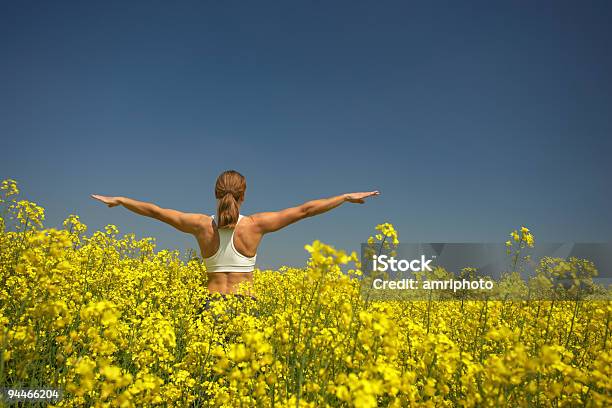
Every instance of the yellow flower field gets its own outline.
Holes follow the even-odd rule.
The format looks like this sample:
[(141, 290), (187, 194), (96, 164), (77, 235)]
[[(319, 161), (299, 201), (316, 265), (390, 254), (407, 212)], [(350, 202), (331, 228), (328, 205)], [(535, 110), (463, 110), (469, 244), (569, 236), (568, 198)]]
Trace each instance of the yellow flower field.
[[(77, 215), (67, 217), (63, 229), (43, 228), (44, 210), (36, 204), (20, 199), (16, 182), (4, 180), (0, 192), (0, 343), (0, 386), (15, 388), (53, 387), (63, 390), (63, 398), (54, 406), (115, 407), (168, 406), (283, 407), (472, 406), (612, 406), (611, 304), (609, 300), (507, 301), (371, 301), (360, 294), (358, 255), (337, 250), (318, 241), (306, 246), (312, 257), (306, 267), (255, 271), (254, 283), (257, 300), (235, 298), (214, 302), (211, 310), (201, 310), (207, 296), (205, 270), (196, 255), (156, 249), (152, 238), (138, 239), (132, 234), (120, 235), (115, 225), (89, 234)], [(390, 224), (383, 224), (368, 242), (397, 242), (397, 233)], [(513, 232), (508, 251), (522, 244), (533, 245), (533, 237), (527, 228)], [(572, 273), (575, 263), (547, 260), (549, 270)]]

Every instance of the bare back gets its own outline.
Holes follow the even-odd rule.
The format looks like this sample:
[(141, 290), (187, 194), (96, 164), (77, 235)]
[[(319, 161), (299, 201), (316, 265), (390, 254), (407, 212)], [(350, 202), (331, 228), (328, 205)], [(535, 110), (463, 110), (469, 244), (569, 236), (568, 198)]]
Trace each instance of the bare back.
[[(239, 253), (246, 257), (251, 257), (255, 256), (263, 235), (259, 231), (253, 219), (246, 215), (235, 227), (233, 239), (234, 246)], [(253, 272), (208, 272), (208, 288), (210, 292), (229, 293), (235, 292), (238, 284), (245, 281), (252, 282), (253, 276)], [(212, 256), (219, 250), (220, 242), (220, 238), (217, 224), (213, 218), (205, 215), (202, 219), (202, 226), (195, 235), (197, 241), (203, 258), (208, 258)]]

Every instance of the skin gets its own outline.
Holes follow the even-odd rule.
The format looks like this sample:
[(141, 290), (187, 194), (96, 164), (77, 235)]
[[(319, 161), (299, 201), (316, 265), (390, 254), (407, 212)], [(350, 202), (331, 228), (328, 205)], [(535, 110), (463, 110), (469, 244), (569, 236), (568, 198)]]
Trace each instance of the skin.
[[(378, 191), (341, 194), (337, 196), (309, 201), (301, 205), (274, 212), (263, 212), (244, 217), (235, 228), (234, 235), (234, 245), (237, 251), (246, 257), (252, 257), (257, 253), (257, 249), (264, 235), (277, 231), (300, 220), (327, 212), (345, 203), (353, 203), (364, 204), (366, 198), (379, 195)], [(217, 225), (209, 215), (196, 213), (186, 213), (172, 209), (162, 208), (154, 204), (135, 200), (127, 197), (107, 196), (92, 194), (91, 197), (100, 201), (110, 207), (122, 206), (138, 214), (156, 219), (168, 224), (182, 232), (195, 236), (201, 251), (202, 257), (206, 258), (215, 254), (219, 246), (219, 237)], [(222, 272), (208, 273), (208, 290), (212, 293), (235, 293), (239, 282), (252, 282), (253, 273)], [(244, 200), (244, 194), (237, 204), (241, 206)]]

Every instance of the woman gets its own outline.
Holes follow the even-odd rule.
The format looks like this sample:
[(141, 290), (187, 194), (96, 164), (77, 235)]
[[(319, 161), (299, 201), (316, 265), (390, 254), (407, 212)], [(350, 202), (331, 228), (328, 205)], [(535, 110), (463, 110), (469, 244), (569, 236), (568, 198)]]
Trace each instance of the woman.
[(298, 206), (275, 212), (264, 212), (246, 216), (240, 215), (240, 208), (245, 198), (246, 178), (236, 171), (230, 170), (222, 173), (217, 179), (215, 187), (215, 194), (217, 201), (217, 211), (215, 215), (184, 213), (176, 210), (161, 208), (154, 204), (139, 201), (125, 197), (112, 197), (97, 195), (90, 196), (112, 207), (120, 205), (138, 214), (154, 218), (164, 222), (183, 232), (194, 235), (198, 243), (208, 275), (208, 292), (222, 294), (235, 293), (239, 282), (252, 282), (258, 246), (264, 235), (281, 229), (299, 220), (326, 212), (346, 202), (363, 204), (366, 197), (378, 195), (378, 191), (352, 193), (339, 195), (334, 197), (310, 201)]

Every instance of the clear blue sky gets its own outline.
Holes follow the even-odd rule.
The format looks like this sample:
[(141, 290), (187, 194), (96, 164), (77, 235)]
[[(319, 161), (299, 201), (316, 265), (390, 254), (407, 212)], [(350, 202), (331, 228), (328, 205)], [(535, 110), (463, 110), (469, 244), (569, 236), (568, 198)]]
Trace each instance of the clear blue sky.
[(404, 242), (503, 242), (512, 228), (527, 224), (542, 241), (610, 241), (612, 231), (610, 165), (612, 101), (612, 3), (608, 1), (408, 2), (321, 2), (149, 1), (49, 2), (12, 1), (0, 5), (0, 178), (11, 177), (19, 181), (25, 196), (47, 208), (47, 226), (57, 226), (70, 213), (78, 213), (92, 231), (112, 222), (122, 231), (157, 237), (159, 248), (195, 248), (194, 238), (120, 208), (109, 209), (88, 198), (90, 193), (127, 196), (190, 212), (214, 212), (213, 184), (219, 172), (233, 167), (247, 176), (248, 188), (243, 213), (280, 209), (312, 199), (356, 190), (379, 189), (383, 195), (363, 206), (349, 205), (268, 236), (259, 251), (261, 267), (303, 263), (307, 255), (302, 246), (316, 238), (345, 249), (356, 249), (379, 222), (394, 222)]

